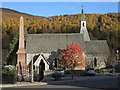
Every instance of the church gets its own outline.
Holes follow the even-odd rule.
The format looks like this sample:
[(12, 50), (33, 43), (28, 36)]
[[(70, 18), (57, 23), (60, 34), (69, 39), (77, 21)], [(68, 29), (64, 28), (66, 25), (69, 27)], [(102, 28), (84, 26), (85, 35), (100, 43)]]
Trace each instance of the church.
[[(74, 42), (80, 46), (84, 49), (84, 55), (86, 62), (86, 67), (88, 66), (92, 67), (96, 69), (103, 68), (107, 65), (105, 64), (110, 54), (109, 48), (106, 40), (90, 40), (90, 38), (87, 29), (86, 23), (87, 23), (84, 13), (82, 9), (81, 18), (81, 24), (80, 33), (70, 33), (52, 34), (29, 34), (27, 35), (26, 48), (26, 64), (29, 66), (33, 57), (34, 65), (34, 66), (38, 66), (42, 59), (45, 64), (45, 69), (46, 71), (50, 69), (52, 69), (52, 67), (54, 67), (56, 59), (57, 61), (58, 59), (58, 53), (61, 49), (65, 49), (67, 46), (67, 44), (71, 45), (72, 43), (73, 42)], [(78, 67), (77, 69), (79, 69)]]

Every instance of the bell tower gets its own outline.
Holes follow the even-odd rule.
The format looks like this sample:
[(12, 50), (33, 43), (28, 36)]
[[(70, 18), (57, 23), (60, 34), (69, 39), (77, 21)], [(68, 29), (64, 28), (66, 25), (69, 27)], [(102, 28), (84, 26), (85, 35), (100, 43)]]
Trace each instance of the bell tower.
[(83, 34), (84, 41), (90, 41), (89, 35), (87, 29), (86, 24), (86, 20), (85, 15), (83, 10), (82, 8), (81, 19), (81, 25), (80, 34)]

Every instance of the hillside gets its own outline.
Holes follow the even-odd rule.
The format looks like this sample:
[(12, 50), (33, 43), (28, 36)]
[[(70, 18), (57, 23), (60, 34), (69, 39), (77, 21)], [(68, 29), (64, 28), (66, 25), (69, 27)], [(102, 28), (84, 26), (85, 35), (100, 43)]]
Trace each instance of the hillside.
[(41, 16), (36, 16), (25, 13), (20, 12), (10, 9), (4, 8), (0, 8), (0, 10), (2, 10), (3, 15), (2, 13), (3, 17), (4, 18), (8, 17), (7, 18), (9, 17), (10, 18), (19, 18), (20, 16), (27, 17), (27, 18), (30, 17), (39, 17)]
[[(35, 16), (24, 13), (19, 12), (14, 10), (2, 8), (1, 7), (2, 11), (2, 25), (3, 43), (3, 50), (4, 50), (8, 51), (9, 49), (10, 42), (12, 41), (13, 37), (15, 34), (18, 29), (19, 31), (19, 20), (20, 16), (23, 16), (24, 18), (24, 22), (25, 30), (27, 30), (29, 34), (48, 33), (79, 33), (80, 31), (80, 22), (81, 14), (69, 15), (64, 15), (48, 17)], [(119, 27), (120, 21), (120, 15), (119, 17), (117, 13), (109, 13), (105, 14), (86, 14), (87, 28), (88, 29), (91, 40), (97, 39), (100, 40), (107, 40), (108, 43), (111, 51), (118, 49), (120, 49), (120, 44), (118, 44), (120, 40), (120, 25)]]

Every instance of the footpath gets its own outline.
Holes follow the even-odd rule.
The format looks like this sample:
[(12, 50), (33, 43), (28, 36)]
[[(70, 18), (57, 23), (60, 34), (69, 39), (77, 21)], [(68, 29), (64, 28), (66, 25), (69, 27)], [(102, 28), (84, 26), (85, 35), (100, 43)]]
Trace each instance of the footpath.
[(107, 79), (114, 78), (118, 78), (118, 75), (116, 74), (111, 74), (107, 75), (103, 75), (89, 76), (79, 76), (81, 75), (73, 76), (72, 78), (72, 75), (70, 76), (61, 77), (61, 80), (59, 81), (55, 81), (53, 80), (55, 79), (50, 76), (45, 76), (43, 80), (40, 82), (32, 82), (34, 83), (28, 82), (18, 82), (15, 84), (2, 84), (0, 87), (5, 87), (3, 88), (12, 87), (17, 87), (26, 86), (41, 85), (53, 84), (60, 83), (76, 82), (78, 81), (93, 80)]

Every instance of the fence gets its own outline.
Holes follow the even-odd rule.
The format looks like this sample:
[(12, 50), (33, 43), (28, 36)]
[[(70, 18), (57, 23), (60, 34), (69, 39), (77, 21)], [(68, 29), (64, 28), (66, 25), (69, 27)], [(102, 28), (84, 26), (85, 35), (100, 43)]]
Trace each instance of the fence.
[[(97, 69), (96, 68), (95, 73), (104, 74), (109, 74), (112, 73), (110, 74), (115, 73), (119, 73), (118, 70), (117, 70), (114, 68), (103, 68), (101, 69)], [(65, 73), (67, 75), (83, 75), (85, 71), (86, 70), (66, 70)]]
[(18, 65), (16, 68), (18, 73), (17, 74), (17, 81), (30, 81), (31, 79), (31, 67), (27, 66), (18, 67)]
[[(28, 66), (23, 66), (19, 67), (17, 66), (16, 68), (18, 73), (17, 76), (17, 81), (29, 81), (30, 83), (31, 79), (32, 71), (31, 72), (32, 68), (32, 67)], [(39, 69), (39, 67), (34, 67), (33, 66), (34, 77), (33, 75), (34, 79), (33, 77), (34, 81), (39, 81), (41, 77), (40, 74), (41, 76)], [(53, 73), (50, 71), (45, 72), (47, 71), (43, 72), (44, 75), (51, 74)]]
[(96, 73), (100, 73), (103, 74), (101, 73), (105, 74), (116, 73), (116, 70), (113, 68), (106, 69), (104, 68), (102, 69), (96, 69), (95, 71)]
[(82, 70), (65, 70), (65, 74), (68, 75), (80, 75), (84, 73), (86, 71)]

